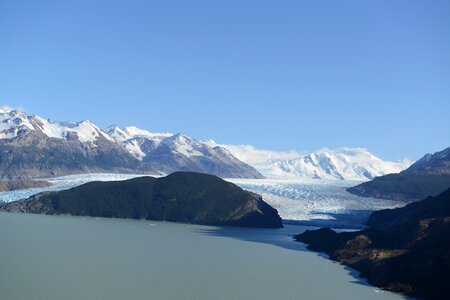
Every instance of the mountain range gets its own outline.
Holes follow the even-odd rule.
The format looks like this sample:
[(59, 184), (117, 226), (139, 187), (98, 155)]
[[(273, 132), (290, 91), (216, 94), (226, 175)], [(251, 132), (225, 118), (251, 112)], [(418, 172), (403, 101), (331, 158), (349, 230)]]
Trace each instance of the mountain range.
[(206, 142), (212, 146), (220, 146), (229, 150), (234, 156), (248, 164), (252, 165), (265, 176), (271, 178), (285, 178), (289, 179), (298, 178), (329, 179), (364, 181), (370, 180), (376, 177), (388, 174), (400, 172), (409, 166), (412, 162), (406, 159), (398, 162), (384, 161), (372, 154), (366, 148), (340, 148), (332, 150), (326, 148), (310, 153), (303, 153), (295, 151), (284, 152), (280, 151), (260, 150), (248, 145), (228, 145), (218, 144), (213, 141)]
[(193, 171), (207, 173), (222, 177), (255, 178), (263, 177), (256, 169), (239, 160), (223, 147), (213, 147), (182, 134), (163, 134), (153, 133), (133, 127), (127, 127), (123, 129), (113, 126), (104, 131), (88, 120), (80, 122), (54, 122), (34, 115), (30, 115), (17, 110), (0, 109), (0, 179), (17, 179), (38, 178), (80, 173), (97, 172), (145, 173), (157, 175), (162, 175), (178, 171)]
[(366, 181), (382, 175), (400, 172), (411, 164), (407, 160), (396, 162), (384, 161), (362, 148), (342, 148), (334, 150), (324, 149), (310, 153), (258, 150), (251, 146), (217, 144), (212, 141), (200, 141), (181, 133), (155, 133), (132, 126), (123, 128), (113, 125), (103, 130), (88, 120), (77, 122), (57, 122), (16, 110), (4, 108), (0, 110), (0, 179), (22, 179), (41, 178), (71, 174), (95, 172), (113, 172), (161, 175), (169, 174), (176, 171), (187, 171), (202, 172), (227, 178), (306, 178), (352, 180)]

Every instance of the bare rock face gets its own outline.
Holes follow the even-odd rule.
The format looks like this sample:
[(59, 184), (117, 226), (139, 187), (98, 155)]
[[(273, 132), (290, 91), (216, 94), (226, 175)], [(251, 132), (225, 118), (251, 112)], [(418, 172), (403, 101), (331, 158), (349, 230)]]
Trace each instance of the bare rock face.
[(48, 137), (39, 132), (31, 131), (24, 135), (13, 139), (0, 139), (0, 178), (7, 179), (20, 179), (39, 178), (81, 173), (98, 172), (129, 172), (132, 170), (138, 170), (139, 162), (121, 147), (101, 137), (93, 144), (80, 142), (78, 139), (70, 137), (66, 139), (60, 139)]
[(52, 186), (53, 185), (49, 182), (40, 180), (0, 180), (0, 192), (17, 190), (33, 188), (39, 188)]
[(123, 181), (109, 182), (91, 182), (65, 191), (39, 193), (27, 199), (4, 204), (0, 204), (0, 211), (45, 214), (63, 214), (83, 216), (143, 219), (200, 224), (276, 228), (282, 227), (282, 221), (277, 211), (264, 201), (259, 195), (246, 191), (235, 185), (212, 175), (190, 172), (177, 172), (165, 177), (155, 178), (146, 176)]

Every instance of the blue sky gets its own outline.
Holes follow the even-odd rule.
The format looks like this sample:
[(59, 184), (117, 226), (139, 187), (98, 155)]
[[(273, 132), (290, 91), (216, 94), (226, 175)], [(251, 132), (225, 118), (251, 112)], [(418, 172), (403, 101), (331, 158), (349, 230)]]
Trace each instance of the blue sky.
[(115, 123), (120, 126), (133, 125), (153, 131), (183, 132), (200, 139), (213, 139), (220, 143), (251, 144), (262, 149), (311, 151), (324, 147), (333, 148), (345, 146), (365, 147), (383, 159), (417, 158), (428, 152), (438, 151), (450, 145), (450, 1), (150, 1), (4, 1), (0, 2), (0, 102), (55, 120), (76, 120), (89, 119), (103, 127)]

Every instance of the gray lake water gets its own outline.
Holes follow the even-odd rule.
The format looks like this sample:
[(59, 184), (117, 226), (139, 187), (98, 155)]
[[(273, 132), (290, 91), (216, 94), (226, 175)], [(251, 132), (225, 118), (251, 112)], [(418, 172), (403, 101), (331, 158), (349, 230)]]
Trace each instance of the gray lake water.
[(293, 242), (289, 235), (301, 232), (306, 228), (296, 225), (288, 225), (283, 229), (253, 229), (226, 227), (227, 228), (144, 221), (0, 213), (0, 299), (228, 299), (401, 299), (401, 296), (380, 290), (368, 285), (349, 270), (315, 253), (306, 251), (301, 243)]

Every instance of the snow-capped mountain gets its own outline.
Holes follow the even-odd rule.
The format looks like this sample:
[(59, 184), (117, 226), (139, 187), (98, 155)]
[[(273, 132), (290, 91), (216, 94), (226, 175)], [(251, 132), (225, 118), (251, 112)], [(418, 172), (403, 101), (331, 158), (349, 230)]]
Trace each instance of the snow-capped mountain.
[(88, 120), (76, 123), (66, 122), (54, 122), (42, 118), (38, 116), (28, 115), (25, 113), (20, 111), (1, 108), (0, 111), (0, 139), (11, 139), (22, 136), (30, 132), (41, 133), (48, 137), (67, 140), (76, 135), (79, 141), (85, 143), (94, 143), (97, 139), (102, 138), (112, 141), (115, 141), (95, 125)]
[(126, 127), (122, 130), (116, 126), (110, 126), (106, 132), (133, 155), (137, 159), (148, 168), (157, 170), (164, 173), (170, 173), (176, 170), (186, 170), (202, 172), (206, 170), (210, 173), (215, 174), (220, 174), (224, 177), (241, 177), (262, 178), (263, 176), (253, 168), (237, 159), (228, 151), (224, 148), (219, 146), (212, 147), (205, 143), (196, 140), (184, 134), (154, 133), (134, 127)]
[[(327, 149), (323, 149), (310, 153), (303, 153), (294, 151), (284, 152), (256, 149), (252, 146), (246, 145), (221, 145), (229, 150), (234, 156), (247, 163), (252, 165), (266, 177), (275, 178), (304, 178), (327, 179), (335, 179), (364, 181), (372, 179), (375, 177), (393, 173), (397, 173), (407, 168), (412, 162), (405, 160), (397, 162), (384, 161), (370, 153), (367, 149), (361, 148), (342, 148), (334, 150)], [(218, 145), (212, 141), (207, 141), (211, 145)]]
[(21, 179), (47, 177), (80, 173), (99, 172), (130, 172), (139, 168), (139, 162), (125, 149), (91, 122), (87, 121), (76, 123), (66, 123), (54, 122), (16, 110), (2, 109), (0, 113), (0, 179)]
[(354, 180), (369, 180), (375, 177), (402, 171), (410, 165), (409, 161), (392, 162), (384, 161), (373, 155), (364, 148), (342, 148), (334, 150), (324, 149), (293, 159), (276, 162), (272, 165), (271, 176), (301, 177), (331, 179)]
[(154, 133), (131, 126), (121, 129), (114, 124), (106, 129), (106, 133), (118, 143), (122, 144), (128, 151), (131, 154), (139, 160), (142, 161), (151, 149), (153, 149), (162, 142), (161, 141), (174, 135), (170, 133)]
[(123, 129), (111, 125), (105, 132), (90, 121), (74, 122), (56, 122), (48, 120), (16, 110), (4, 108), (0, 110), (0, 178), (29, 178), (46, 177), (89, 172), (109, 172), (165, 174), (180, 170), (209, 173), (223, 177), (262, 178), (261, 174), (252, 167), (235, 158), (231, 153), (220, 147), (211, 147), (183, 134), (153, 133), (133, 127), (127, 127)]

